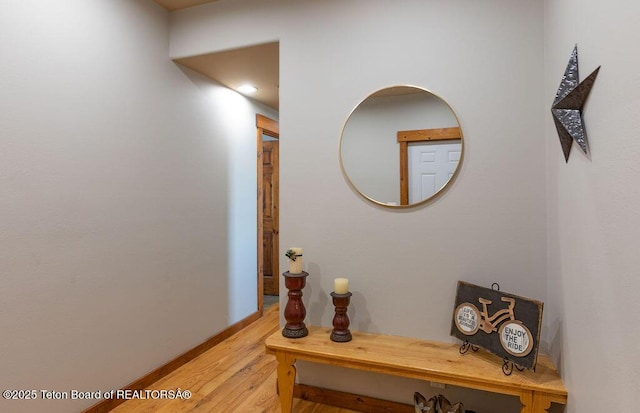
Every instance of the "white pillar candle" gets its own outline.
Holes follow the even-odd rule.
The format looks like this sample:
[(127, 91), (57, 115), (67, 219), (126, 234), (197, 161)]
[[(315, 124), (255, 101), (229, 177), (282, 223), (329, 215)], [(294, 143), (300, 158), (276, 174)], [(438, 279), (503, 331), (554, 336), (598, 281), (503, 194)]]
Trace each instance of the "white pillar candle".
[(334, 281), (334, 292), (337, 294), (346, 294), (348, 291), (348, 285), (349, 283), (347, 278), (336, 278)]
[(302, 248), (288, 248), (295, 253), (295, 256), (289, 258), (289, 274), (298, 274), (302, 273), (303, 263)]

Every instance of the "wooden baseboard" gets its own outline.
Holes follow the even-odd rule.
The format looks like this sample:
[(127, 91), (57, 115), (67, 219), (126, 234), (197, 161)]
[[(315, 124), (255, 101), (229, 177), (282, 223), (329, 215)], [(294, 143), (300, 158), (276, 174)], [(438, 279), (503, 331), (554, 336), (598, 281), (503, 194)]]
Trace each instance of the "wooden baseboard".
[[(162, 378), (188, 362), (192, 360), (244, 328), (261, 317), (261, 312), (256, 312), (234, 324), (195, 347), (131, 383), (124, 387), (125, 390), (143, 390)], [(108, 399), (100, 402), (86, 409), (81, 413), (103, 413), (108, 412), (127, 400), (121, 399)]]
[(294, 387), (294, 397), (309, 401), (361, 412), (370, 413), (415, 413), (415, 409), (413, 405), (404, 404), (396, 402), (343, 392), (312, 386), (297, 383)]

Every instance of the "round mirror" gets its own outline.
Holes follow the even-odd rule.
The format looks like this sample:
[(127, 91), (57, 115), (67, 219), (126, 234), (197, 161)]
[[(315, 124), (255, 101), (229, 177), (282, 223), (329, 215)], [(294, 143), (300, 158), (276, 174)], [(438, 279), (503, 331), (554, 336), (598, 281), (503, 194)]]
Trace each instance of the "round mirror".
[(463, 136), (457, 117), (447, 102), (427, 90), (411, 86), (396, 86), (380, 90), (368, 96), (350, 114), (343, 129), (340, 144), (340, 159), (343, 171), (351, 185), (364, 197), (380, 205), (404, 207), (417, 205), (435, 196), (451, 183), (459, 169), (463, 152)]

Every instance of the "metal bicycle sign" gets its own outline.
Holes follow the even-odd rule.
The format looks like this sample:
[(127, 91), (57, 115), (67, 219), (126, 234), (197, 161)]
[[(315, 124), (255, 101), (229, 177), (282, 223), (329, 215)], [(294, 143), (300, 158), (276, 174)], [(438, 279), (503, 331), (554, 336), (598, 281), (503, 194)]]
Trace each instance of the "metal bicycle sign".
[(504, 358), (503, 371), (507, 374), (511, 373), (512, 363), (523, 368), (534, 369), (536, 364), (541, 323), (543, 303), (541, 302), (501, 292), (497, 289), (490, 289), (459, 281), (457, 290), (451, 330), (452, 335), (464, 341), (461, 352), (466, 352), (470, 346), (483, 348), (488, 351)]

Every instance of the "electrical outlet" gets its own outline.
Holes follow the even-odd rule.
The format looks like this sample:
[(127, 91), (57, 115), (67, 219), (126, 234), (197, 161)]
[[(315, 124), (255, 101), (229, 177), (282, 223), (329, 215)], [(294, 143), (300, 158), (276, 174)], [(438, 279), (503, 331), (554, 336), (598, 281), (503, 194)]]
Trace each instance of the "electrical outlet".
[(441, 389), (445, 389), (446, 387), (446, 385), (442, 383), (434, 382), (430, 382), (430, 386), (436, 388)]

